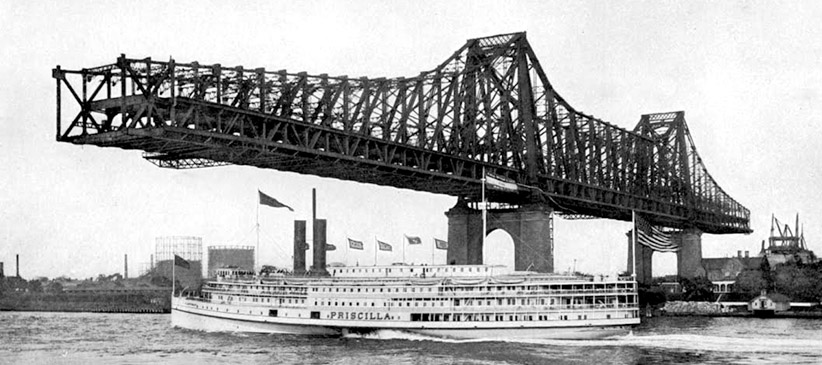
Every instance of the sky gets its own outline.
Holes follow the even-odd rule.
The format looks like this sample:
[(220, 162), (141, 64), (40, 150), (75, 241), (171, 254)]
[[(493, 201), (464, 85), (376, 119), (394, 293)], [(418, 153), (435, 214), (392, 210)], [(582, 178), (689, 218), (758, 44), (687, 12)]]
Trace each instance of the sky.
[[(524, 31), (555, 90), (578, 110), (631, 130), (642, 114), (683, 110), (695, 145), (708, 170), (722, 188), (751, 211), (752, 235), (703, 235), (703, 257), (728, 257), (740, 250), (756, 254), (769, 234), (771, 215), (791, 224), (798, 212), (810, 248), (822, 255), (822, 174), (822, 128), (818, 127), (822, 113), (822, 3), (811, 1), (632, 1), (628, 2), (572, 1), (250, 1), (241, 3), (202, 0), (119, 2), (46, 1), (0, 2), (0, 74), (4, 75), (0, 88), (0, 259), (7, 275), (15, 273), (14, 256), (19, 253), (22, 277), (89, 277), (123, 271), (123, 255), (128, 254), (130, 275), (148, 264), (157, 236), (199, 236), (205, 245), (257, 245), (256, 222), (260, 224), (261, 261), (289, 267), (294, 220), (311, 218), (311, 188), (317, 188), (319, 217), (328, 219), (328, 240), (340, 248), (329, 254), (328, 261), (373, 266), (375, 238), (393, 244), (394, 252), (377, 254), (376, 263), (407, 262), (444, 264), (446, 251), (432, 251), (433, 238), (447, 239), (446, 212), (457, 200), (453, 197), (242, 166), (187, 170), (161, 169), (142, 159), (140, 152), (55, 142), (55, 85), (51, 68), (78, 69), (113, 63), (122, 52), (129, 57), (190, 62), (357, 77), (411, 77), (436, 66), (471, 38)], [(626, 270), (628, 222), (602, 220), (574, 221), (555, 219), (555, 263), (557, 271), (571, 270), (606, 274)], [(485, 252), (491, 263), (512, 263), (512, 239), (497, 230), (489, 235)], [(654, 275), (676, 273), (675, 254), (654, 255)], [(294, 208), (296, 212), (257, 206), (257, 188)], [(421, 236), (425, 244), (401, 250), (402, 235)], [(367, 242), (363, 252), (344, 250), (346, 237)]]

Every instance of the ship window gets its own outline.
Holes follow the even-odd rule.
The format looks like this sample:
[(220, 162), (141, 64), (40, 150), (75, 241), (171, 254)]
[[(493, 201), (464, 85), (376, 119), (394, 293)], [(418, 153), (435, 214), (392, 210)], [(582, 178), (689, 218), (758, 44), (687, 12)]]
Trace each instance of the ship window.
[(383, 288), (380, 288), (380, 292), (383, 292)]
[(320, 319), (320, 312), (318, 311), (312, 311), (310, 314), (310, 318), (313, 319)]
[(362, 290), (359, 288), (358, 287), (357, 292), (360, 292)]
[(269, 316), (273, 317), (277, 317), (278, 315), (278, 311), (276, 310), (269, 310)]

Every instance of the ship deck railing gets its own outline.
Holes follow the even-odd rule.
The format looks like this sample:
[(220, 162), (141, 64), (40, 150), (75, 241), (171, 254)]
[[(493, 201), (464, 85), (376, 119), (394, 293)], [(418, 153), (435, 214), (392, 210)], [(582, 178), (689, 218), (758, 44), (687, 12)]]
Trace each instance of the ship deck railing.
[[(317, 277), (290, 276), (271, 278), (263, 277), (251, 280), (246, 278), (240, 279), (224, 279), (218, 283), (226, 283), (254, 284), (258, 283), (301, 286), (310, 285), (322, 285), (330, 283), (359, 283), (379, 285), (389, 282), (406, 283), (416, 285), (426, 285), (414, 281), (440, 279), (444, 282), (451, 280), (477, 280), (482, 279), (486, 281), (475, 284), (468, 284), (450, 283), (454, 285), (477, 285), (490, 283), (496, 285), (520, 285), (526, 283), (553, 282), (561, 282), (566, 281), (576, 283), (600, 283), (633, 282), (631, 277), (596, 277), (574, 276), (561, 276), (546, 274), (534, 274), (532, 275), (512, 275), (503, 277), (491, 276), (443, 276), (439, 277), (435, 275), (421, 276), (404, 276), (400, 277), (392, 276), (341, 277), (337, 276)], [(494, 278), (503, 280), (524, 279), (517, 283), (493, 282)]]

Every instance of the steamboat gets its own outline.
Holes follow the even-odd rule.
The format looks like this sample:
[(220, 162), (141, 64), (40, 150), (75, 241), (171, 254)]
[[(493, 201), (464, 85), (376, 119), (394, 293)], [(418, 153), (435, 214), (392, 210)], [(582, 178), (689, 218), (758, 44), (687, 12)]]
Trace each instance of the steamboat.
[(234, 269), (220, 269), (215, 279), (205, 283), (198, 297), (172, 297), (171, 324), (183, 328), (208, 331), (224, 331), (339, 336), (351, 334), (365, 334), (382, 330), (394, 330), (435, 337), (459, 339), (592, 339), (624, 334), (640, 322), (636, 282), (633, 278), (613, 277), (588, 277), (513, 271), (499, 265), (402, 265), (363, 267), (328, 267), (328, 277), (304, 277), (279, 274), (257, 275), (253, 272)]

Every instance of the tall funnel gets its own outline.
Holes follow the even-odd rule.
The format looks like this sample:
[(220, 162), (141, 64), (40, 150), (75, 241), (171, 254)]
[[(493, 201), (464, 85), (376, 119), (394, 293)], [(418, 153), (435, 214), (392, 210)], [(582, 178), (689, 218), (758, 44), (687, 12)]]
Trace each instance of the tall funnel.
[(16, 257), (16, 277), (20, 278), (20, 273), (19, 254), (17, 254)]
[(293, 271), (295, 275), (304, 274), (306, 262), (306, 221), (304, 220), (294, 220), (294, 236), (293, 259)]
[(326, 219), (315, 219), (313, 226), (313, 258), (312, 273), (316, 275), (327, 275), (326, 264)]

